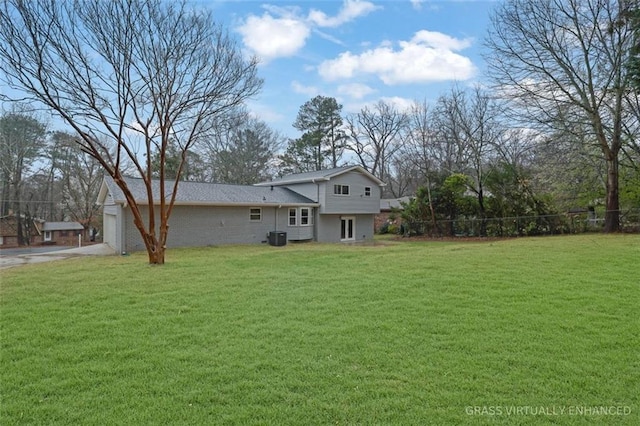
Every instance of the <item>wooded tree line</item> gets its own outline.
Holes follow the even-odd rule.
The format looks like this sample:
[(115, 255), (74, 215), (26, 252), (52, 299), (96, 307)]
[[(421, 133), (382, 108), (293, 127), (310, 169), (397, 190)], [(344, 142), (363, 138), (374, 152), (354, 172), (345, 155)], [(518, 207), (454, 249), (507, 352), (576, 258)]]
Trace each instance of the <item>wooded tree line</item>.
[[(450, 178), (466, 191), (453, 193), (473, 195), (473, 203), (444, 215), (449, 218), (463, 214), (481, 218), (480, 234), (484, 236), (487, 216), (539, 215), (575, 207), (599, 207), (604, 213), (604, 231), (620, 231), (622, 208), (638, 208), (640, 145), (638, 141), (640, 62), (640, 5), (633, 0), (507, 0), (497, 5), (492, 17), (492, 25), (485, 40), (490, 86), (471, 89), (454, 88), (431, 105), (419, 102), (408, 112), (398, 110), (383, 101), (346, 118), (346, 134), (340, 147), (350, 152), (356, 161), (387, 183), (387, 197), (426, 193), (424, 204), (428, 205), (431, 219), (436, 220), (436, 200), (431, 192), (449, 191)], [(321, 146), (323, 139), (317, 136), (315, 146)], [(413, 218), (427, 220), (428, 215)], [(296, 142), (305, 145), (304, 137)]]
[[(73, 1), (23, 0), (1, 0), (0, 5), (0, 67), (3, 82), (20, 91), (22, 100), (52, 111), (64, 121), (80, 150), (96, 160), (122, 191), (143, 241), (151, 264), (164, 264), (169, 220), (174, 205), (183, 168), (190, 158), (189, 151), (223, 123), (249, 98), (260, 90), (263, 81), (257, 77), (257, 59), (244, 57), (234, 38), (214, 20), (211, 10), (191, 7), (187, 2), (166, 2), (162, 0)], [(145, 205), (158, 205), (158, 209), (145, 209), (133, 195), (124, 178), (127, 173), (142, 178), (146, 189)], [(176, 165), (166, 160), (174, 149), (180, 158)], [(159, 189), (154, 191), (152, 181), (157, 176)]]
[[(97, 160), (81, 150), (76, 142), (79, 138), (77, 134), (49, 130), (46, 121), (33, 112), (16, 105), (16, 109), (0, 114), (0, 166), (2, 187), (0, 191), (0, 216), (17, 215), (19, 238), (23, 244), (28, 244), (29, 222), (33, 219), (52, 221), (78, 221), (87, 228), (101, 228), (101, 219), (96, 201), (105, 172)], [(284, 139), (265, 123), (249, 116), (244, 110), (238, 109), (228, 116), (204, 142), (185, 152), (186, 158), (180, 173), (180, 180), (244, 184), (251, 184), (271, 178), (277, 173), (276, 157)], [(182, 153), (176, 141), (169, 141), (164, 158), (165, 179), (175, 179), (178, 175)], [(153, 151), (150, 165), (152, 178), (160, 178), (160, 151)], [(131, 162), (121, 165), (124, 175), (135, 175), (135, 165)]]
[[(3, 141), (3, 152), (23, 168), (3, 167), (3, 211), (14, 201), (29, 198), (26, 181), (40, 182), (39, 191), (51, 194), (73, 155), (87, 155), (124, 190), (152, 263), (163, 263), (168, 220), (180, 179), (249, 184), (278, 175), (357, 163), (386, 182), (385, 197), (415, 196), (416, 220), (433, 221), (438, 218), (537, 215), (579, 207), (596, 207), (605, 214), (605, 231), (619, 231), (622, 209), (638, 207), (640, 197), (638, 125), (640, 117), (639, 10), (636, 0), (505, 0), (496, 6), (485, 42), (490, 84), (471, 88), (456, 85), (433, 101), (419, 100), (407, 111), (384, 99), (347, 115), (334, 97), (318, 96), (303, 104), (293, 125), (302, 135), (289, 140), (242, 110), (244, 101), (258, 92), (262, 82), (257, 76), (257, 58), (243, 58), (233, 39), (204, 10), (158, 0), (125, 0), (110, 2), (63, 2), (3, 0), (0, 16), (0, 65), (4, 81), (57, 113), (71, 129), (58, 139), (74, 141), (77, 150), (73, 151), (34, 124), (28, 145), (37, 141), (39, 148), (23, 146), (22, 160)], [(148, 202), (159, 201), (159, 215), (151, 209), (145, 219), (122, 178), (126, 174), (140, 176), (147, 184)], [(13, 110), (3, 115), (3, 123), (33, 119)], [(39, 214), (63, 215), (44, 201)], [(154, 177), (163, 182), (158, 195), (150, 190)], [(2, 138), (16, 139), (8, 129)]]
[[(339, 159), (361, 165), (387, 183), (382, 196), (389, 198), (414, 197), (405, 207), (404, 219), (414, 232), (433, 232), (451, 234), (454, 230), (436, 226), (435, 221), (453, 222), (457, 218), (478, 218), (476, 234), (487, 235), (485, 218), (542, 217), (582, 209), (589, 209), (603, 217), (607, 209), (607, 162), (590, 130), (585, 125), (570, 132), (560, 129), (545, 130), (539, 127), (527, 127), (515, 120), (509, 103), (482, 87), (466, 88), (455, 86), (432, 103), (425, 101), (415, 102), (409, 110), (401, 110), (385, 100), (346, 117)], [(629, 142), (622, 145), (618, 166), (620, 197), (618, 211), (636, 209), (635, 216), (622, 219), (637, 221), (640, 204), (640, 154), (636, 140), (638, 130), (634, 123), (622, 137)], [(521, 233), (536, 234), (555, 225), (533, 219)], [(313, 145), (325, 149), (325, 166), (331, 154), (329, 145)], [(489, 233), (502, 235), (507, 231), (493, 228)], [(288, 144), (301, 147), (305, 137)], [(299, 167), (297, 171), (308, 171), (309, 167)]]
[(29, 244), (30, 223), (34, 218), (49, 221), (77, 221), (88, 229), (97, 229), (100, 223), (96, 198), (104, 173), (96, 160), (79, 150), (72, 135), (59, 131), (49, 132), (45, 123), (29, 112), (15, 109), (0, 116), (0, 169), (2, 185), (0, 195), (0, 216), (15, 215), (17, 236), (19, 244)]

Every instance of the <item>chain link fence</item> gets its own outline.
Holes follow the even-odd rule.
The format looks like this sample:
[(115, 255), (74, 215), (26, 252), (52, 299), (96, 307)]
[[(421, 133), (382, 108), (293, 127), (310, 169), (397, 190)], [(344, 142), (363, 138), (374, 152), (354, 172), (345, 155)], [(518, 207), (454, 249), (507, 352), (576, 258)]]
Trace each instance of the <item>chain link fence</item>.
[[(580, 211), (562, 214), (491, 218), (459, 218), (452, 220), (422, 221), (407, 221), (401, 222), (399, 218), (396, 223), (381, 227), (381, 233), (388, 232), (396, 232), (404, 236), (418, 235), (469, 237), (487, 236), (492, 237), (508, 237), (571, 234), (602, 231), (604, 224), (604, 214), (598, 216), (592, 211)], [(622, 231), (640, 233), (640, 208), (635, 209), (623, 210), (620, 213)]]

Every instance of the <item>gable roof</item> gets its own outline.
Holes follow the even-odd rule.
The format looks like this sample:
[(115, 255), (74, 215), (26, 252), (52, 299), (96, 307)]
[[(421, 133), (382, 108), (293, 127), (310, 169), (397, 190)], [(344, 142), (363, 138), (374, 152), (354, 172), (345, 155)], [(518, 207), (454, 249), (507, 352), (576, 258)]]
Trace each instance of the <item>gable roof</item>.
[(76, 222), (45, 222), (42, 227), (42, 231), (56, 231), (77, 230), (84, 230), (84, 227), (80, 223)]
[[(178, 186), (175, 205), (244, 206), (294, 206), (304, 205), (317, 206), (318, 204), (306, 197), (286, 188), (278, 187), (271, 188), (246, 185), (237, 185), (181, 181)], [(110, 196), (115, 204), (126, 204), (126, 199), (122, 191), (110, 176), (105, 176), (98, 198), (98, 204), (105, 204), (106, 197)], [(146, 188), (142, 179), (138, 178), (125, 177), (124, 179), (136, 202), (142, 205), (148, 204)], [(159, 203), (158, 197), (159, 189), (159, 180), (152, 180), (152, 187), (154, 198), (154, 202)], [(167, 191), (166, 198), (169, 202), (174, 181), (167, 181), (165, 189)]]
[(385, 183), (360, 166), (344, 166), (336, 168), (288, 175), (271, 181), (258, 183), (256, 186), (282, 185), (304, 183), (314, 183), (324, 181), (329, 181), (331, 178), (353, 171), (363, 174), (380, 186), (384, 186)]

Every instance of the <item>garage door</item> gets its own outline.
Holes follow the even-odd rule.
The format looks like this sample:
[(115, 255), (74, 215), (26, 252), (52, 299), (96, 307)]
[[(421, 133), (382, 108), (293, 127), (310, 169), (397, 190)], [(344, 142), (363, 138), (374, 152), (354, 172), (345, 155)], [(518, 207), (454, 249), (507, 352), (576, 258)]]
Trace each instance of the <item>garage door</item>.
[(103, 219), (103, 227), (104, 225), (103, 234), (103, 242), (109, 245), (111, 248), (115, 249), (117, 248), (116, 243), (116, 216), (114, 215), (104, 214)]

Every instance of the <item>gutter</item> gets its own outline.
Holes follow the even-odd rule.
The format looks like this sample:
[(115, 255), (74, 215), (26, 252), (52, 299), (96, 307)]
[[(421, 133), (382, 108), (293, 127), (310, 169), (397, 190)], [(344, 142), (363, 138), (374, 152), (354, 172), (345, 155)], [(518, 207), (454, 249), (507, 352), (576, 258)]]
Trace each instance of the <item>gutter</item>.
[[(315, 202), (287, 203), (265, 202), (261, 201), (236, 203), (228, 202), (183, 202), (177, 201), (173, 204), (176, 206), (182, 206), (225, 207), (259, 207), (263, 206), (268, 207), (318, 207), (319, 203)], [(147, 206), (148, 204), (146, 200), (143, 202), (137, 200), (137, 204)], [(126, 206), (127, 202), (123, 200), (119, 200), (115, 204), (121, 204)], [(159, 207), (159, 202), (154, 205)]]

